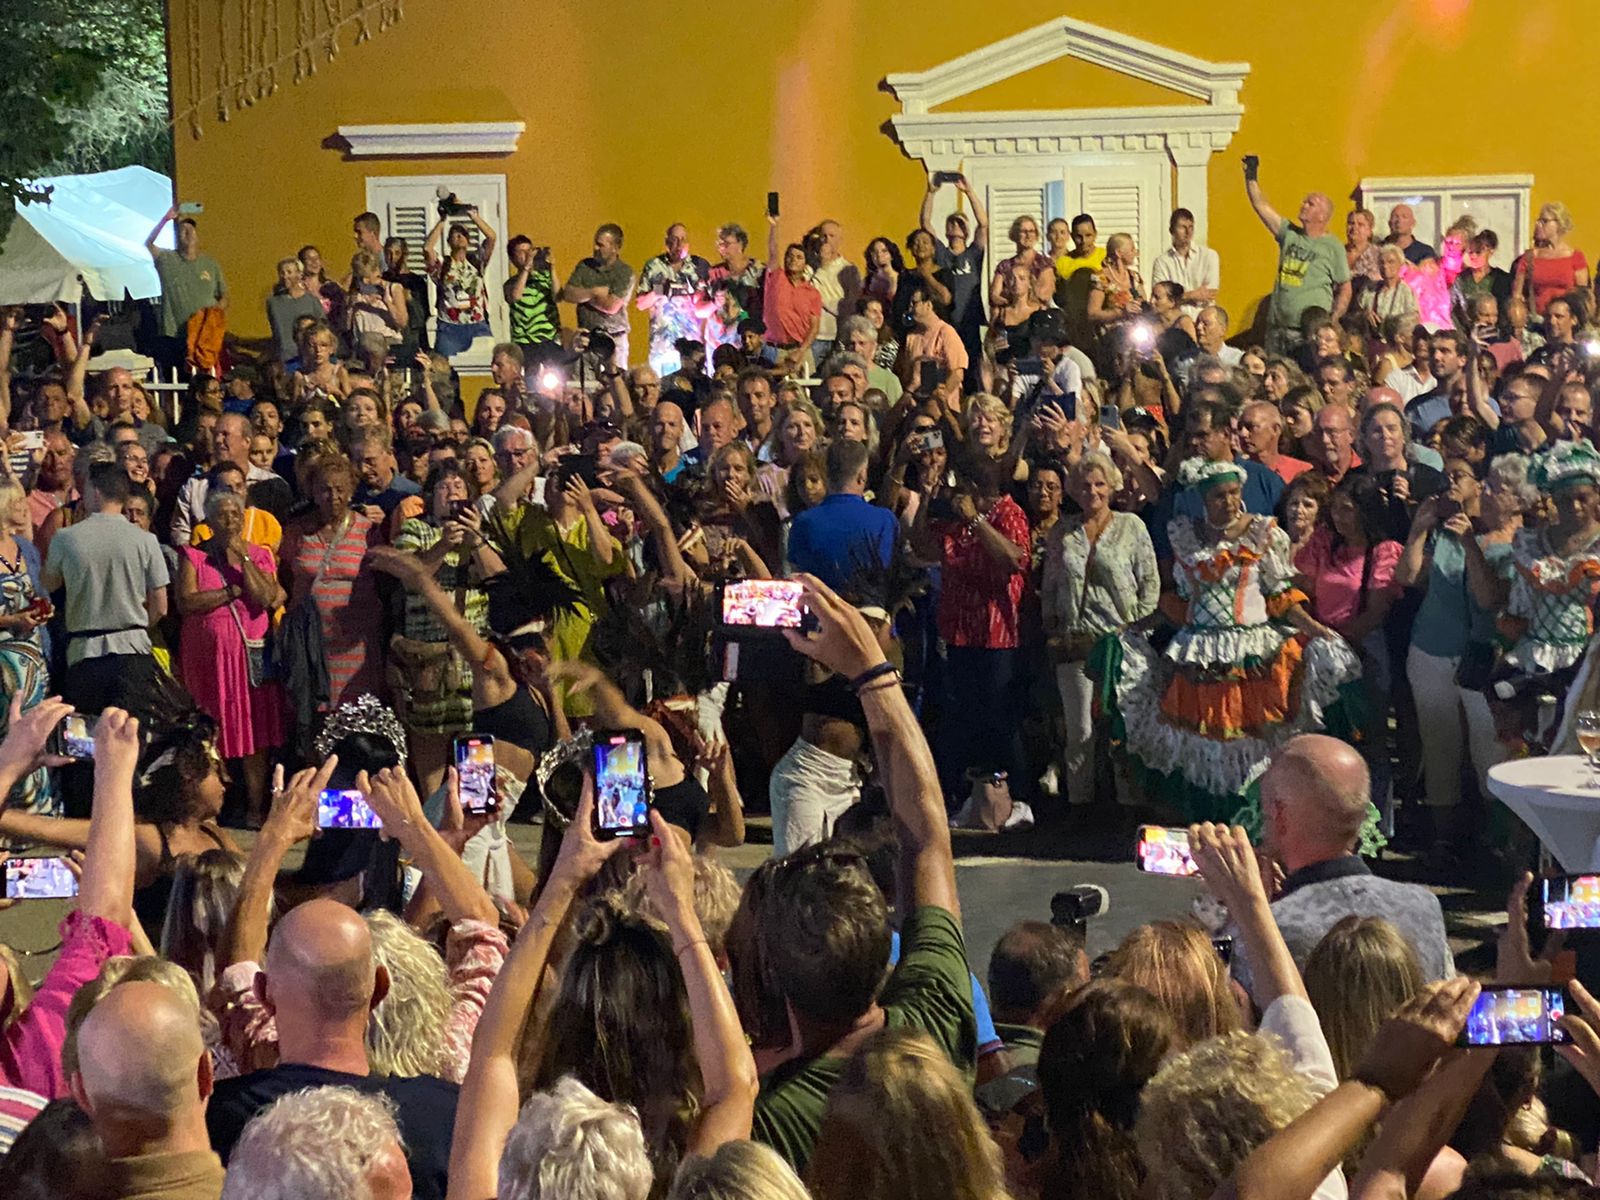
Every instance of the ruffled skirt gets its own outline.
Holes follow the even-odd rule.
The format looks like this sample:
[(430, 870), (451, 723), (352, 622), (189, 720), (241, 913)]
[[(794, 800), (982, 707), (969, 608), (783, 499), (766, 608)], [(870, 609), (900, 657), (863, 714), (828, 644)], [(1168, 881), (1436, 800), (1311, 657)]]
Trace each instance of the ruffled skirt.
[(1261, 826), (1257, 783), (1274, 749), (1297, 734), (1322, 731), (1355, 743), (1364, 711), (1359, 657), (1342, 639), (1306, 639), (1275, 623), (1225, 629), (1184, 627), (1160, 653), (1142, 634), (1125, 634), (1102, 639), (1089, 659), (1089, 672), (1098, 682), (1098, 701), (1150, 800), (1176, 809), (1191, 820), (1238, 822), (1257, 835)]

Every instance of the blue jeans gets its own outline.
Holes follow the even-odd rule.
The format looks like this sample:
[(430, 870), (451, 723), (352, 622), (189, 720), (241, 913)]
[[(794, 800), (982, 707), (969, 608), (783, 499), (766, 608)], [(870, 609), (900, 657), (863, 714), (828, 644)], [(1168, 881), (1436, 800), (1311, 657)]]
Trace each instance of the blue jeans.
[(489, 323), (460, 324), (441, 320), (437, 322), (434, 340), (434, 350), (449, 359), (467, 350), (477, 337), (492, 335)]
[(944, 674), (945, 694), (936, 753), (943, 785), (948, 794), (964, 796), (966, 792), (965, 773), (971, 769), (1008, 772), (1010, 793), (1015, 799), (1030, 799), (1034, 781), (1027, 768), (1021, 740), (1019, 703), (1022, 690), (1018, 650), (947, 646)]

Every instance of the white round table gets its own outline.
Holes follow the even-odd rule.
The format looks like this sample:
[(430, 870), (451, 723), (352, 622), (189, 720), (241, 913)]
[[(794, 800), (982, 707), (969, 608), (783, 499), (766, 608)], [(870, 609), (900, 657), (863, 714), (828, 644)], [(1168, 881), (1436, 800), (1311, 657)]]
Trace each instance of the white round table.
[(1567, 874), (1600, 870), (1600, 789), (1590, 785), (1590, 772), (1581, 755), (1564, 755), (1515, 760), (1492, 767), (1488, 773), (1488, 790), (1524, 821)]

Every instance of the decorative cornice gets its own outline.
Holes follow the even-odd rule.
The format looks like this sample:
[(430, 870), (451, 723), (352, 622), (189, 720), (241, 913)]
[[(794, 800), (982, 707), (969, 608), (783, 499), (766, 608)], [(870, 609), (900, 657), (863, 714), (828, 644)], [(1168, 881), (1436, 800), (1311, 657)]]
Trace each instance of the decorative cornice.
[(526, 126), (523, 121), (509, 122), (461, 122), (338, 126), (337, 133), (347, 144), (351, 157), (497, 156), (513, 153)]
[(1441, 187), (1461, 191), (1516, 191), (1532, 189), (1535, 180), (1532, 174), (1366, 177), (1360, 180), (1357, 187), (1361, 193), (1382, 192), (1439, 191)]
[(907, 114), (926, 114), (930, 109), (1010, 77), (1068, 56), (1196, 98), (1216, 107), (1237, 107), (1240, 89), (1251, 68), (1248, 63), (1214, 63), (1083, 21), (1060, 17), (921, 72), (891, 74), (884, 80)]
[(897, 141), (912, 158), (1007, 156), (1146, 152), (1173, 155), (1188, 151), (1216, 152), (1226, 148), (1239, 127), (1243, 109), (1236, 104), (1226, 107), (1200, 106), (967, 113), (906, 113), (889, 119)]

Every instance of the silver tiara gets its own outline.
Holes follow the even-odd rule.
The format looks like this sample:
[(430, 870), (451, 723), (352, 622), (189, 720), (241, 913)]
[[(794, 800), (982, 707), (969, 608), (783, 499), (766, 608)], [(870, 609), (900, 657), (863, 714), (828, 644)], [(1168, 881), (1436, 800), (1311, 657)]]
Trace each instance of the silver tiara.
[(584, 728), (570, 738), (559, 742), (539, 758), (535, 773), (540, 791), (543, 809), (556, 826), (563, 829), (570, 824), (575, 813), (562, 811), (551, 798), (548, 784), (557, 770), (568, 763), (577, 763), (585, 770), (589, 769), (593, 742), (592, 731)]
[(391, 709), (370, 693), (365, 693), (352, 702), (341, 705), (330, 714), (313, 744), (313, 755), (318, 762), (325, 761), (339, 742), (355, 733), (377, 734), (393, 745), (403, 765), (408, 759), (407, 739), (403, 727)]

